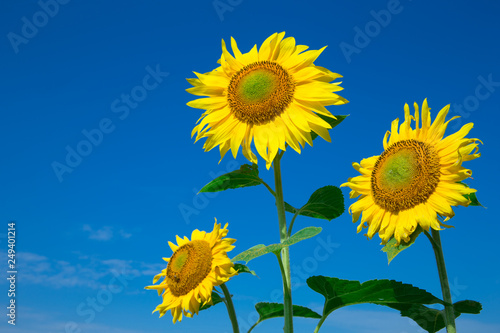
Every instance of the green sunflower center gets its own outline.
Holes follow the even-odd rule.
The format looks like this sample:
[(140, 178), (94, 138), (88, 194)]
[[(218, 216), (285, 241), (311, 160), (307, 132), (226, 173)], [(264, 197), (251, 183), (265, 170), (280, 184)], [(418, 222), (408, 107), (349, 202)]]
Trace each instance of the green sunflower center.
[(295, 83), (291, 75), (277, 63), (268, 61), (262, 61), (253, 63), (244, 67), (232, 76), (228, 88), (227, 99), (232, 113), (238, 120), (251, 125), (255, 124), (260, 125), (270, 122), (284, 111), (292, 101), (295, 88)]
[(440, 170), (439, 157), (432, 147), (426, 143), (411, 139), (397, 142), (386, 149), (380, 156), (375, 164), (371, 178), (371, 187), (374, 200), (377, 205), (393, 213), (408, 209), (425, 202), (434, 191), (439, 182)]
[(209, 243), (203, 240), (193, 240), (177, 249), (171, 258), (167, 268), (167, 276), (166, 278), (168, 286), (174, 296), (180, 296), (185, 295), (199, 285), (211, 271), (212, 255), (211, 249)]
[(384, 188), (396, 190), (404, 188), (411, 184), (417, 175), (416, 174), (418, 163), (418, 158), (413, 150), (409, 149), (402, 149), (392, 155), (388, 156), (383, 164), (380, 168), (380, 183)]
[(249, 103), (257, 103), (266, 100), (271, 93), (275, 90), (277, 78), (272, 71), (262, 69), (258, 69), (248, 73), (242, 78), (238, 86), (238, 92), (242, 99)]

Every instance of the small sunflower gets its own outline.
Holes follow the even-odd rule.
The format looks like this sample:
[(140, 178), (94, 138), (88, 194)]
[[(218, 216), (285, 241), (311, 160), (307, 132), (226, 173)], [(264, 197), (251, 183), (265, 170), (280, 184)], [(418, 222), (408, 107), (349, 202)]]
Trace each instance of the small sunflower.
[(213, 231), (209, 233), (203, 231), (193, 230), (190, 241), (187, 237), (181, 238), (176, 235), (177, 246), (169, 241), (169, 245), (174, 253), (170, 258), (163, 258), (168, 263), (167, 267), (153, 278), (154, 285), (161, 277), (165, 278), (157, 285), (147, 286), (146, 289), (156, 289), (159, 295), (163, 292), (163, 302), (152, 312), (159, 311), (161, 318), (169, 309), (173, 317), (173, 322), (181, 321), (183, 316), (190, 317), (198, 313), (201, 306), (212, 303), (211, 293), (214, 287), (226, 282), (237, 273), (227, 255), (234, 247), (235, 239), (223, 238), (228, 234), (227, 223), (222, 230), (220, 224), (215, 223)]
[[(349, 209), (355, 223), (362, 213), (361, 222), (357, 229), (359, 233), (363, 228), (368, 227), (367, 237), (371, 238), (378, 232), (383, 244), (393, 237), (400, 243), (402, 239), (406, 243), (418, 225), (428, 231), (430, 227), (438, 231), (443, 226), (449, 227), (438, 220), (437, 214), (446, 217), (445, 221), (454, 216), (451, 206), (467, 206), (470, 202), (464, 195), (477, 192), (459, 182), (471, 176), (471, 170), (462, 167), (462, 162), (472, 160), (479, 157), (478, 148), (478, 139), (464, 138), (473, 127), (472, 123), (464, 125), (459, 131), (444, 138), (444, 134), (449, 122), (458, 116), (444, 122), (449, 109), (449, 104), (441, 110), (432, 124), (427, 100), (423, 100), (421, 124), (418, 104), (414, 104), (415, 110), (414, 117), (410, 115), (409, 105), (405, 104), (405, 121), (398, 128), (399, 118), (392, 122), (391, 131), (387, 131), (383, 141), (384, 152), (379, 156), (373, 156), (352, 165), (362, 175), (348, 179), (347, 183), (341, 184), (351, 188), (350, 198), (360, 197)], [(410, 128), (412, 119), (416, 124), (415, 129)]]
[(325, 107), (329, 105), (342, 105), (348, 101), (335, 93), (343, 89), (339, 82), (329, 83), (341, 76), (313, 63), (325, 49), (304, 51), (309, 48), (304, 45), (296, 45), (293, 37), (284, 38), (285, 32), (273, 34), (265, 40), (258, 51), (256, 45), (247, 53), (241, 53), (232, 37), (231, 45), (234, 56), (227, 51), (224, 40), (222, 40), (222, 55), (219, 61), (220, 66), (212, 71), (204, 74), (195, 73), (197, 77), (187, 81), (194, 86), (186, 90), (191, 94), (208, 97), (190, 101), (187, 105), (192, 107), (206, 110), (198, 121), (192, 132), (192, 137), (196, 132), (196, 141), (202, 138), (207, 138), (204, 147), (206, 152), (219, 145), (221, 160), (230, 148), (235, 159), (240, 146), (245, 157), (253, 163), (257, 163), (257, 158), (251, 148), (252, 139), (259, 155), (265, 160), (268, 170), (279, 149), (285, 150), (287, 144), (299, 153), (306, 142), (312, 146), (311, 130), (330, 143), (328, 130), (332, 127), (317, 114), (336, 119)]

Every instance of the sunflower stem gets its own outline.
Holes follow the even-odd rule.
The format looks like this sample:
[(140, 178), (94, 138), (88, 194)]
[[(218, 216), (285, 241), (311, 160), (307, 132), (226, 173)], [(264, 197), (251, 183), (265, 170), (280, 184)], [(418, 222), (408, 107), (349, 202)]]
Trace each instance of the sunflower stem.
[(291, 236), (292, 230), (295, 220), (298, 215), (300, 211), (298, 210), (293, 217), (289, 226), (287, 236), (289, 238)]
[(452, 300), (444, 258), (440, 236), (439, 231), (432, 229), (432, 243), (435, 255), (440, 281), (443, 297), (445, 303), (445, 318), (446, 328), (448, 333), (456, 333), (455, 315)]
[(327, 316), (323, 315), (317, 325), (313, 333), (318, 333), (321, 327), (325, 320), (326, 320)]
[(226, 305), (227, 309), (232, 325), (233, 329), (233, 333), (239, 333), (239, 328), (235, 311), (231, 295), (225, 283), (222, 283), (220, 286), (224, 294), (225, 298), (224, 302)]
[(432, 244), (434, 250), (436, 251), (439, 246), (433, 238), (427, 231), (423, 230), (424, 233), (427, 237), (431, 243), (431, 246)]
[[(281, 252), (278, 252), (274, 254), (276, 254), (279, 264), (279, 265), (283, 280), (287, 279), (286, 274), (286, 270), (284, 266), (282, 257)], [(290, 304), (291, 305), (292, 304), (291, 297), (291, 289), (285, 288), (284, 289), (284, 300), (285, 304)], [(285, 326), (287, 322), (287, 310), (286, 305), (285, 305), (284, 309), (285, 319)], [(288, 317), (293, 319), (293, 311), (290, 312), (290, 317)], [(285, 332), (289, 332), (286, 329), (286, 325), (285, 328)], [(293, 304), (292, 306), (292, 311), (293, 309)], [(287, 299), (289, 302), (287, 303)]]
[(272, 189), (265, 181), (260, 178), (259, 178), (261, 182), (269, 191), (275, 198), (276, 194)]
[[(281, 251), (279, 259), (281, 264), (283, 281), (284, 303), (284, 317), (285, 321), (284, 326), (284, 333), (293, 333), (293, 310), (291, 288), (291, 280), (289, 247), (284, 247)], [(278, 218), (280, 233), (280, 241), (283, 242), (288, 238), (284, 203), (282, 186), (280, 162), (283, 152), (281, 152), (276, 155), (273, 162), (275, 183), (276, 203), (278, 214)]]

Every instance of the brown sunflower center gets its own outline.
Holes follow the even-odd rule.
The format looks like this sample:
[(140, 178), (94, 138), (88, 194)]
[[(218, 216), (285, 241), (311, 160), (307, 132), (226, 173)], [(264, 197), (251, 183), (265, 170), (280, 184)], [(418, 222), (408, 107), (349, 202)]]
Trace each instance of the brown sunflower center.
[(413, 139), (396, 142), (386, 149), (380, 156), (376, 162), (371, 177), (371, 187), (374, 200), (377, 205), (393, 213), (408, 209), (426, 201), (434, 191), (439, 182), (440, 172), (439, 158), (437, 154), (430, 145)]
[(268, 61), (259, 61), (246, 66), (233, 75), (229, 84), (227, 98), (231, 111), (236, 118), (241, 121), (248, 124), (265, 124), (281, 114), (288, 106), (291, 103), (295, 89), (295, 84), (291, 75), (277, 63)]
[(208, 242), (203, 240), (193, 240), (177, 249), (171, 258), (169, 263), (167, 266), (167, 284), (174, 296), (181, 296), (186, 294), (198, 286), (211, 271), (212, 255), (210, 246)]

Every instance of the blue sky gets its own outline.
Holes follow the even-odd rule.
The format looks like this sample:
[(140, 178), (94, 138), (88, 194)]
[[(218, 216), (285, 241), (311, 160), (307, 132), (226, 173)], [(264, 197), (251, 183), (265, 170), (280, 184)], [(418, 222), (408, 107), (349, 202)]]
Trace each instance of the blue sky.
[[(454, 300), (471, 299), (482, 302), (484, 310), (479, 316), (464, 315), (457, 320), (461, 332), (500, 332), (500, 273), (496, 238), (500, 228), (497, 222), (500, 180), (488, 172), (498, 170), (498, 127), (493, 117), (500, 112), (500, 48), (498, 44), (500, 4), (489, 0), (443, 2), (421, 1), (265, 1), (261, 0), (177, 1), (121, 1), (119, 5), (94, 1), (42, 0), (38, 2), (2, 1), (0, 13), (0, 72), (1, 152), (0, 175), (1, 319), (1, 332), (63, 332), (67, 331), (128, 333), (147, 332), (230, 332), (230, 324), (223, 305), (172, 326), (170, 314), (162, 318), (150, 313), (161, 300), (155, 292), (142, 289), (163, 266), (161, 258), (172, 254), (166, 242), (191, 233), (192, 229), (211, 230), (215, 218), (230, 225), (230, 236), (237, 239), (234, 255), (256, 244), (279, 242), (274, 201), (262, 186), (204, 196), (194, 194), (216, 174), (228, 172), (247, 162), (240, 154), (235, 161), (229, 154), (220, 164), (218, 150), (203, 152), (201, 143), (193, 144), (190, 133), (201, 112), (185, 105), (194, 97), (185, 92), (193, 71), (208, 72), (217, 66), (222, 38), (236, 37), (240, 50), (247, 51), (273, 33), (283, 31), (314, 50), (329, 45), (315, 63), (343, 75), (342, 94), (351, 103), (329, 109), (335, 114), (349, 114), (349, 118), (332, 132), (332, 144), (316, 139), (314, 147), (306, 147), (300, 155), (290, 149), (282, 160), (285, 200), (300, 207), (317, 187), (339, 185), (356, 174), (350, 163), (382, 152), (382, 139), (392, 120), (403, 115), (403, 104), (428, 100), (434, 116), (444, 105), (451, 104), (450, 116), (463, 116), (448, 128), (458, 130), (460, 123), (474, 122), (470, 136), (482, 139), (482, 158), (466, 163), (474, 172), (469, 184), (478, 190), (478, 198), (488, 208), (455, 208), (454, 227), (441, 233)], [(323, 233), (290, 249), (297, 281), (293, 302), (321, 311), (322, 297), (306, 288), (304, 275), (323, 275), (362, 281), (389, 278), (413, 284), (441, 296), (432, 248), (424, 236), (389, 265), (377, 239), (367, 241), (346, 214), (330, 222), (300, 217), (295, 227), (322, 226)], [(330, 316), (323, 330), (344, 333), (414, 333), (422, 330), (394, 311), (371, 305), (348, 307)], [(279, 272), (272, 255), (253, 260), (249, 265), (261, 277), (240, 276), (229, 282), (242, 328), (255, 320), (253, 306), (257, 301), (270, 301), (280, 286)], [(6, 278), (7, 222), (16, 219), (17, 281), (17, 327), (6, 324), (7, 286)], [(281, 320), (262, 323), (254, 332), (275, 332), (283, 326)], [(296, 332), (312, 332), (316, 320), (296, 319)], [(261, 176), (272, 184), (272, 174), (260, 163)], [(328, 256), (315, 259), (314, 252), (329, 249)], [(181, 207), (191, 207), (195, 213), (182, 216)], [(53, 171), (58, 162), (67, 166), (63, 173)], [(67, 156), (79, 149), (87, 156)], [(348, 189), (343, 189), (347, 206), (355, 201), (347, 199)], [(93, 310), (88, 303), (99, 299)], [(85, 144), (88, 135), (94, 143)]]

